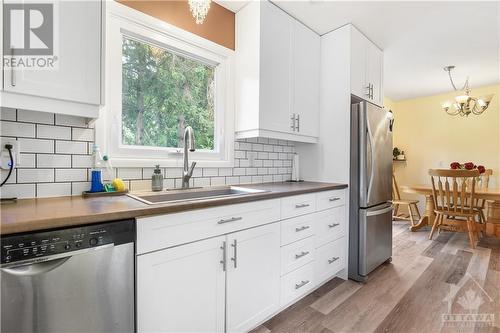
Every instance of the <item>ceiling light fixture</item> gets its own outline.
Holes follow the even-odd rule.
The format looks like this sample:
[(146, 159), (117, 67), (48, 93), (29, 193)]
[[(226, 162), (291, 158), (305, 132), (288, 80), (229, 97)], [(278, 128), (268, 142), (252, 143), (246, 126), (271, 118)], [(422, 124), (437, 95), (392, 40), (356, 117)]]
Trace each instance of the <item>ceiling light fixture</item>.
[(196, 24), (202, 24), (204, 21), (207, 15), (210, 8), (211, 0), (188, 0), (190, 10), (194, 18), (195, 18)]
[[(471, 89), (469, 85), (469, 79), (468, 76), (464, 85), (460, 90), (464, 92), (464, 94), (455, 97), (455, 102), (453, 103), (448, 102), (442, 105), (442, 109), (447, 113), (451, 115), (469, 116), (469, 114), (473, 114), (478, 115), (482, 114), (488, 107), (494, 94), (485, 95), (478, 98), (470, 96)], [(443, 68), (448, 74), (451, 84), (455, 91), (457, 91), (460, 89), (457, 89), (452, 78), (451, 72), (456, 66), (447, 66)]]

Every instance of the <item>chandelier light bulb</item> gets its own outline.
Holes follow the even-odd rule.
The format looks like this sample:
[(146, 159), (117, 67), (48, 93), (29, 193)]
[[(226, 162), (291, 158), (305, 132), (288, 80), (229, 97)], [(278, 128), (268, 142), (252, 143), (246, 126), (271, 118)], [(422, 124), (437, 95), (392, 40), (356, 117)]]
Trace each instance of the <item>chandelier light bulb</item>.
[(194, 18), (195, 18), (196, 24), (202, 24), (204, 21), (207, 15), (210, 8), (210, 6), (211, 0), (188, 0), (188, 5), (189, 3), (190, 10)]

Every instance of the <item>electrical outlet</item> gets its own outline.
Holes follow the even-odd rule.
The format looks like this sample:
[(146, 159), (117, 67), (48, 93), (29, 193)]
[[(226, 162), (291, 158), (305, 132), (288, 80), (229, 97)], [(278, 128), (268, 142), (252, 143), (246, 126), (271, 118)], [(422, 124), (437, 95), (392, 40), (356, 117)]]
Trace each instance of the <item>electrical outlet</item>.
[(12, 139), (2, 139), (2, 145), (0, 148), (0, 169), (7, 169), (7, 171), (10, 167), (10, 158), (8, 150), (4, 147), (8, 144), (12, 145), (12, 152), (14, 163), (14, 167), (16, 167), (21, 164), (19, 164), (20, 160), (19, 151), (20, 153), (20, 143), (18, 140)]

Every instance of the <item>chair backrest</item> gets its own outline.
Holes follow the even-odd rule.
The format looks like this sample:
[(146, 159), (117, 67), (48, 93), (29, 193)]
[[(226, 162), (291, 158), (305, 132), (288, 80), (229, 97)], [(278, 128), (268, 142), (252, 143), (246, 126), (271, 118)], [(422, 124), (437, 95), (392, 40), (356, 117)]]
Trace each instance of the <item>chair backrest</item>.
[(476, 179), (479, 175), (479, 170), (456, 170), (430, 169), (429, 174), (431, 177), (434, 204), (437, 209), (451, 212), (472, 213), (474, 207), (477, 203), (475, 200), (475, 189)]
[(481, 179), (480, 185), (479, 187), (483, 189), (487, 189), (488, 188), (490, 176), (494, 175), (493, 174), (493, 170), (491, 169), (487, 169), (484, 173), (480, 175)]
[(401, 198), (399, 190), (394, 173), (393, 171), (392, 178), (392, 196), (393, 200), (400, 200)]

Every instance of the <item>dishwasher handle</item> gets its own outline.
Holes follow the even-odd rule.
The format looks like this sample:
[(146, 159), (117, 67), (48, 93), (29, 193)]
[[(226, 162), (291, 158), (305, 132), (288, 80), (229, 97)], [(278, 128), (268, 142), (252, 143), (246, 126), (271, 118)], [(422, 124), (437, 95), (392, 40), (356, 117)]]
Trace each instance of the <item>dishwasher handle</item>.
[(30, 264), (23, 264), (16, 266), (12, 266), (8, 268), (1, 268), (1, 271), (15, 276), (33, 276), (43, 274), (51, 271), (63, 264), (72, 257), (68, 256), (62, 258), (54, 259), (42, 262)]

